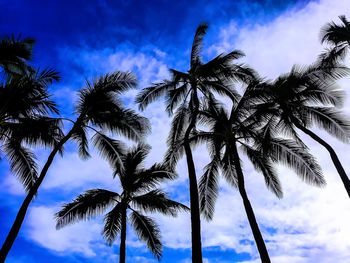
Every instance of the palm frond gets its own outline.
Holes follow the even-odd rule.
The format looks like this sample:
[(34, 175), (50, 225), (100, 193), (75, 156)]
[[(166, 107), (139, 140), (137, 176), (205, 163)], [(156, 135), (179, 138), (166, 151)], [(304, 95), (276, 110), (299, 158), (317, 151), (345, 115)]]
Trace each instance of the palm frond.
[(161, 190), (157, 189), (142, 195), (136, 196), (132, 198), (132, 203), (135, 208), (142, 211), (152, 213), (157, 212), (161, 213), (165, 215), (177, 216), (177, 212), (182, 210), (183, 211), (189, 211), (188, 207), (182, 204), (175, 201), (171, 200), (167, 194)]
[(38, 175), (37, 169), (38, 169), (35, 158), (34, 154), (28, 149), (24, 147), (17, 141), (10, 140), (5, 143), (3, 147), (4, 152), (8, 159), (9, 159), (11, 172), (15, 174), (18, 179), (20, 180), (24, 187), (27, 192), (31, 189), (37, 179)]
[(90, 155), (88, 151), (88, 141), (86, 135), (86, 127), (82, 126), (80, 126), (75, 128), (74, 133), (73, 133), (71, 138), (77, 142), (78, 144), (78, 151), (79, 155), (82, 159), (86, 159), (90, 157)]
[(163, 247), (160, 238), (160, 230), (158, 226), (155, 222), (154, 220), (149, 217), (145, 216), (134, 210), (131, 214), (130, 216), (130, 220), (132, 225), (140, 240), (145, 241), (149, 249), (154, 256), (156, 258), (160, 261), (162, 254)]
[(104, 220), (104, 227), (102, 233), (108, 245), (111, 246), (117, 236), (121, 231), (122, 223), (122, 215), (123, 211), (122, 210), (126, 208), (120, 203), (118, 203), (110, 212), (105, 215)]
[(240, 149), (245, 153), (257, 171), (262, 173), (264, 177), (267, 188), (275, 194), (278, 198), (282, 198), (283, 194), (279, 179), (273, 166), (271, 162), (272, 161), (265, 157), (267, 157), (268, 156), (262, 154), (262, 151), (258, 151), (246, 145), (241, 145)]
[(171, 145), (172, 145), (183, 137), (185, 132), (185, 128), (187, 127), (189, 123), (190, 114), (187, 103), (183, 103), (177, 110), (176, 113), (173, 117), (169, 134), (167, 140), (167, 145), (171, 147)]
[(191, 59), (190, 64), (191, 68), (192, 68), (201, 61), (200, 54), (202, 49), (203, 39), (205, 34), (206, 34), (208, 27), (209, 27), (207, 23), (201, 23), (198, 27), (195, 34), (192, 46), (191, 55)]
[(96, 134), (92, 137), (92, 141), (94, 145), (99, 151), (102, 157), (106, 159), (114, 170), (121, 172), (124, 168), (122, 157), (126, 152), (126, 146), (121, 141), (110, 138), (107, 136), (101, 133), (94, 133)]
[(61, 129), (62, 125), (62, 121), (59, 119), (40, 116), (33, 116), (30, 118), (20, 118), (15, 122), (6, 122), (2, 123), (1, 128), (1, 133), (20, 142), (23, 142), (29, 145), (34, 146), (41, 145), (52, 148), (55, 147), (63, 136), (63, 133)]
[(284, 139), (276, 139), (271, 140), (269, 150), (268, 154), (272, 161), (276, 162), (280, 162), (295, 171), (297, 175), (301, 177), (301, 179), (307, 183), (319, 186), (325, 185), (325, 181), (323, 177), (321, 168), (314, 157), (303, 147), (298, 144), (292, 140)]
[(119, 194), (109, 191), (102, 189), (91, 189), (81, 194), (77, 197), (71, 202), (63, 205), (61, 210), (55, 214), (56, 218), (56, 228), (59, 229), (65, 226), (73, 223), (80, 220), (88, 220), (98, 215), (100, 215), (110, 206), (116, 203), (119, 198)]
[(219, 185), (219, 160), (215, 157), (209, 164), (205, 166), (204, 170), (204, 174), (200, 177), (198, 188), (199, 192), (199, 196), (200, 208), (202, 213), (207, 220), (212, 220), (214, 213), (215, 207), (215, 203), (218, 195)]
[(148, 168), (139, 170), (135, 175), (133, 180), (133, 184), (127, 189), (132, 192), (140, 192), (144, 191), (149, 190), (155, 187), (159, 184), (167, 180), (173, 180), (177, 178), (177, 174), (167, 165), (163, 163), (157, 163)]
[(148, 105), (157, 99), (166, 95), (168, 91), (175, 88), (175, 84), (171, 81), (165, 80), (161, 82), (153, 84), (153, 85), (144, 89), (137, 95), (135, 100), (137, 104), (138, 104), (141, 111), (145, 110)]
[(310, 119), (309, 125), (313, 123), (318, 127), (323, 129), (333, 136), (342, 141), (348, 144), (350, 137), (350, 123), (349, 119), (345, 117), (342, 113), (334, 108), (328, 107), (330, 108), (322, 107), (307, 107), (302, 110), (305, 110)]

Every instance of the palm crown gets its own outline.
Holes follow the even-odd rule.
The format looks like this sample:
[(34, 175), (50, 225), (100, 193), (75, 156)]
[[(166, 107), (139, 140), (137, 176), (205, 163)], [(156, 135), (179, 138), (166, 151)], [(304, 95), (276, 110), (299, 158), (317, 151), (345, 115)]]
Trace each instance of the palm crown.
[[(118, 193), (101, 189), (95, 189), (89, 190), (79, 196), (72, 202), (64, 205), (62, 210), (57, 213), (57, 229), (80, 220), (85, 220), (103, 214), (108, 208), (112, 209), (104, 216), (104, 228), (102, 233), (108, 244), (111, 245), (119, 233), (121, 233), (121, 243), (120, 259), (124, 258), (121, 262), (125, 262), (125, 242), (126, 228), (126, 220), (130, 222), (137, 234), (140, 240), (144, 241), (154, 256), (159, 260), (162, 253), (162, 246), (159, 227), (153, 219), (147, 216), (143, 215), (144, 212), (149, 213), (158, 212), (167, 215), (176, 216), (178, 210), (189, 210), (186, 206), (171, 200), (166, 193), (157, 188), (158, 184), (166, 180), (173, 180), (177, 176), (163, 164), (155, 164), (149, 168), (144, 168), (143, 163), (150, 149), (148, 145), (141, 144), (128, 150), (122, 157), (122, 165), (118, 167), (114, 166), (114, 176), (119, 177), (122, 193)], [(112, 164), (116, 157), (111, 159)], [(127, 211), (131, 212), (127, 216)]]
[[(200, 105), (200, 98), (208, 98), (213, 96), (214, 92), (228, 97), (235, 101), (238, 95), (233, 85), (235, 81), (245, 82), (255, 77), (254, 72), (245, 66), (234, 64), (233, 61), (243, 56), (242, 51), (233, 51), (227, 54), (221, 54), (204, 64), (201, 55), (203, 40), (205, 34), (208, 28), (208, 24), (202, 23), (198, 27), (193, 40), (190, 59), (190, 69), (186, 72), (182, 72), (172, 69), (170, 71), (171, 75), (171, 79), (162, 81), (142, 90), (137, 96), (136, 101), (142, 111), (149, 104), (160, 97), (166, 97), (166, 111), (170, 114), (176, 113), (173, 118), (171, 130), (168, 139), (168, 144), (170, 148), (174, 147), (179, 138), (184, 137), (184, 149), (186, 153), (189, 182), (191, 210), (192, 244), (192, 262), (201, 263), (202, 261), (200, 225), (200, 215), (198, 199), (198, 189), (194, 162), (190, 146), (188, 141), (191, 131), (195, 129)], [(178, 159), (166, 160), (168, 166), (175, 167)]]
[(310, 129), (314, 124), (319, 128), (323, 129), (331, 135), (344, 142), (348, 143), (350, 136), (350, 123), (341, 112), (339, 109), (343, 103), (344, 93), (338, 86), (336, 82), (339, 78), (349, 75), (349, 69), (339, 63), (323, 65), (322, 61), (318, 61), (309, 67), (293, 67), (290, 73), (285, 74), (281, 76), (274, 81), (264, 85), (265, 89), (263, 102), (256, 105), (257, 112), (270, 119), (270, 124), (275, 126), (275, 130), (293, 137), (301, 144), (303, 144), (296, 130), (296, 128), (302, 131), (326, 148), (329, 153), (350, 198), (350, 181), (335, 152), (329, 144)]

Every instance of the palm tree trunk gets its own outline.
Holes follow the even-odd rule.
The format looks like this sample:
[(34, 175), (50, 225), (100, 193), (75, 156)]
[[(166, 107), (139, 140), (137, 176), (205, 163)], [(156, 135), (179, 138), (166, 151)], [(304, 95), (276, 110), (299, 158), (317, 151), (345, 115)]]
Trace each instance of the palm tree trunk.
[(37, 192), (37, 191), (44, 179), (50, 166), (51, 165), (56, 154), (59, 150), (68, 140), (72, 135), (75, 129), (76, 123), (64, 138), (57, 144), (50, 154), (37, 180), (33, 186), (28, 193), (21, 206), (18, 212), (14, 222), (8, 234), (0, 251), (0, 262), (2, 263), (5, 261), (8, 254), (18, 234), (30, 204)]
[(270, 263), (271, 261), (261, 233), (259, 227), (257, 223), (253, 209), (247, 195), (245, 188), (244, 178), (242, 170), (240, 163), (240, 160), (236, 146), (235, 142), (232, 147), (234, 160), (235, 165), (237, 174), (237, 179), (239, 192), (243, 200), (244, 207), (246, 212), (251, 229), (258, 249), (262, 263)]
[(194, 127), (195, 123), (195, 118), (193, 118), (189, 126), (186, 131), (184, 138), (184, 147), (186, 156), (188, 171), (189, 180), (190, 202), (191, 221), (191, 225), (192, 253), (192, 263), (202, 263), (202, 254), (201, 233), (201, 226), (200, 217), (199, 200), (198, 187), (195, 168), (192, 152), (190, 146), (189, 140), (189, 136), (191, 131)]
[(317, 135), (302, 125), (298, 123), (294, 122), (295, 126), (320, 144), (326, 148), (330, 155), (336, 169), (341, 179), (349, 197), (350, 199), (350, 181), (334, 149), (325, 141), (322, 139)]
[(125, 263), (126, 255), (126, 219), (126, 209), (127, 208), (123, 209), (121, 221), (121, 235), (120, 246), (119, 259), (119, 263)]

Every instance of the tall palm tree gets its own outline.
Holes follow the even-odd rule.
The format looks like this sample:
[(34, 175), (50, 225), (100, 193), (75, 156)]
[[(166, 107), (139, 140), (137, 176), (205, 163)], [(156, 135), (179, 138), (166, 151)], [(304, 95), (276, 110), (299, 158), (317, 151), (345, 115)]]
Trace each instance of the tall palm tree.
[(328, 64), (325, 69), (320, 61), (308, 67), (300, 67), (294, 66), (290, 72), (279, 77), (274, 81), (269, 83), (265, 89), (265, 102), (257, 106), (258, 109), (261, 114), (267, 113), (273, 119), (282, 132), (291, 135), (301, 142), (296, 130), (300, 130), (309, 136), (324, 147), (328, 152), (350, 198), (350, 181), (336, 153), (330, 144), (315, 133), (310, 128), (315, 125), (343, 142), (348, 143), (350, 138), (350, 121), (337, 108), (343, 105), (344, 93), (336, 83), (336, 80), (349, 74), (349, 69), (337, 63), (330, 68)]
[[(113, 165), (116, 159), (121, 158), (121, 162), (115, 166), (114, 177), (118, 176), (122, 190), (121, 194), (107, 190), (101, 189), (95, 189), (89, 190), (80, 195), (70, 203), (64, 204), (62, 209), (56, 214), (57, 220), (57, 229), (80, 220), (87, 220), (104, 213), (106, 209), (111, 208), (104, 218), (104, 228), (102, 233), (107, 243), (111, 245), (120, 233), (120, 244), (119, 263), (125, 263), (127, 220), (131, 223), (140, 240), (144, 241), (153, 255), (160, 261), (162, 254), (162, 245), (160, 237), (160, 230), (157, 224), (153, 219), (142, 214), (142, 212), (159, 212), (166, 215), (176, 216), (178, 210), (189, 210), (186, 206), (174, 201), (170, 199), (166, 193), (161, 190), (156, 188), (159, 183), (166, 180), (173, 180), (176, 176), (171, 169), (163, 164), (155, 164), (149, 168), (144, 168), (143, 163), (150, 149), (148, 145), (141, 144), (128, 150), (126, 154), (122, 156), (108, 153), (108, 158)], [(102, 151), (103, 155), (107, 152)]]
[[(184, 149), (186, 156), (187, 166), (188, 170), (191, 214), (192, 262), (202, 263), (201, 227), (200, 220), (200, 214), (198, 194), (198, 189), (195, 166), (189, 141), (190, 133), (195, 129), (201, 97), (208, 97), (214, 92), (230, 97), (232, 100), (236, 100), (237, 94), (232, 83), (235, 81), (245, 81), (253, 76), (253, 72), (251, 70), (242, 65), (238, 65), (231, 63), (244, 55), (239, 51), (233, 51), (227, 54), (221, 54), (206, 63), (203, 63), (201, 57), (202, 44), (204, 36), (208, 28), (207, 24), (201, 23), (197, 29), (194, 38), (191, 51), (190, 64), (190, 69), (186, 72), (181, 72), (173, 69), (169, 69), (172, 76), (171, 80), (165, 80), (142, 90), (138, 95), (136, 100), (141, 110), (145, 109), (147, 105), (162, 96), (166, 97), (166, 110), (171, 115), (175, 112), (170, 133), (168, 140), (168, 146), (173, 147), (179, 136), (184, 135)], [(175, 167), (177, 160), (167, 160), (168, 164)]]
[[(123, 92), (135, 86), (137, 82), (136, 78), (132, 73), (116, 72), (96, 79), (93, 83), (87, 82), (87, 86), (79, 91), (79, 100), (76, 106), (76, 111), (77, 117), (68, 133), (62, 136), (49, 155), (47, 160), (34, 184), (30, 189), (19, 210), (9, 233), (0, 251), (0, 262), (4, 262), (10, 249), (17, 236), (29, 206), (46, 175), (48, 170), (51, 165), (56, 154), (63, 151), (63, 145), (70, 139), (78, 142), (80, 156), (84, 158), (89, 157), (88, 148), (88, 141), (86, 133), (86, 129), (92, 129), (95, 133), (93, 137), (94, 144), (100, 147), (104, 147), (108, 151), (123, 154), (123, 148), (118, 146), (120, 142), (112, 139), (102, 133), (108, 131), (117, 134), (121, 134), (132, 140), (140, 141), (149, 130), (149, 123), (147, 119), (138, 115), (133, 111), (125, 108), (118, 97)], [(115, 164), (120, 164), (121, 159), (117, 158)], [(115, 148), (111, 149), (112, 145)]]
[[(203, 106), (200, 111), (199, 118), (200, 123), (208, 127), (209, 131), (194, 131), (191, 135), (190, 140), (193, 145), (206, 141), (211, 158), (211, 162), (204, 168), (204, 173), (201, 178), (199, 183), (200, 201), (200, 207), (203, 214), (207, 219), (212, 219), (219, 188), (218, 183), (219, 173), (220, 169), (224, 178), (232, 185), (238, 188), (247, 216), (262, 262), (271, 262), (252, 207), (246, 192), (243, 172), (241, 167), (237, 144), (240, 144), (243, 151), (251, 161), (256, 169), (263, 174), (267, 186), (277, 197), (282, 198), (282, 190), (277, 176), (273, 166), (273, 162), (281, 162), (292, 168), (299, 175), (306, 181), (318, 185), (325, 184), (320, 169), (311, 155), (306, 150), (296, 143), (291, 140), (285, 140), (272, 137), (269, 131), (270, 125), (264, 124), (264, 120), (259, 120), (252, 110), (252, 106), (257, 102), (256, 95), (250, 97), (250, 89), (255, 87), (252, 85), (248, 86), (243, 96), (235, 106), (234, 104), (230, 116), (227, 112), (223, 105), (212, 99), (202, 104)], [(179, 155), (171, 158), (178, 158), (182, 153), (182, 144), (180, 139), (177, 144), (177, 149), (167, 154), (172, 155)]]

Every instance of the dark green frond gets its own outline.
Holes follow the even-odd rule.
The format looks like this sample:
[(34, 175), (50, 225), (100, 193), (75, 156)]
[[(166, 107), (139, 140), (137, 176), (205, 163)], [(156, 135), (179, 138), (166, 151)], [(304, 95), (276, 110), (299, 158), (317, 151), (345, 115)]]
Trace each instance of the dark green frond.
[(171, 145), (172, 145), (179, 140), (184, 137), (185, 130), (189, 123), (190, 113), (189, 108), (188, 110), (188, 105), (184, 103), (184, 104), (180, 106), (177, 110), (175, 115), (173, 117), (169, 134), (167, 140), (167, 145), (171, 147)]
[(41, 145), (52, 148), (56, 146), (63, 136), (63, 133), (61, 129), (62, 125), (62, 121), (60, 119), (38, 116), (30, 118), (21, 118), (16, 121), (18, 122), (4, 122), (0, 127), (0, 133), (4, 134), (8, 137), (13, 138), (19, 141), (27, 144), (33, 146)]
[(175, 88), (174, 83), (171, 81), (165, 80), (162, 82), (153, 84), (153, 85), (142, 90), (140, 92), (137, 96), (135, 102), (139, 105), (139, 109), (142, 111), (151, 103), (157, 99), (166, 95), (168, 91)]
[(71, 138), (77, 142), (78, 144), (78, 149), (79, 155), (82, 159), (86, 159), (90, 157), (90, 155), (88, 151), (88, 141), (86, 135), (86, 127), (80, 126), (75, 128), (74, 133), (73, 133)]
[(307, 113), (310, 119), (310, 124), (314, 124), (319, 127), (323, 129), (333, 136), (340, 140), (344, 142), (349, 142), (350, 136), (350, 123), (349, 119), (345, 117), (342, 113), (334, 108), (318, 107), (308, 107), (304, 109)]
[(144, 241), (147, 245), (149, 249), (154, 256), (156, 258), (160, 261), (162, 254), (163, 247), (160, 238), (161, 238), (160, 234), (160, 230), (158, 226), (155, 222), (154, 220), (149, 217), (145, 216), (134, 210), (131, 214), (130, 216), (130, 220), (132, 225), (140, 240)]
[(73, 223), (80, 220), (88, 220), (98, 215), (101, 215), (107, 208), (115, 203), (119, 200), (119, 194), (109, 191), (102, 189), (93, 189), (85, 192), (77, 197), (70, 203), (64, 204), (61, 210), (55, 214), (56, 218), (56, 228), (59, 229), (65, 226)]
[(282, 198), (283, 194), (279, 179), (273, 166), (271, 162), (272, 161), (268, 159), (266, 155), (263, 155), (261, 151), (258, 151), (246, 146), (247, 145), (243, 145), (242, 144), (241, 149), (247, 156), (257, 171), (262, 173), (264, 177), (267, 188), (275, 194), (278, 198)]
[(124, 169), (123, 160), (122, 162), (122, 157), (126, 152), (126, 147), (121, 141), (112, 139), (105, 135), (101, 133), (94, 133), (96, 134), (92, 137), (92, 141), (95, 147), (98, 149), (101, 156), (107, 160), (113, 169), (117, 171), (118, 173)]
[(203, 39), (205, 34), (206, 34), (208, 27), (209, 27), (207, 23), (201, 23), (198, 27), (195, 34), (192, 46), (191, 54), (191, 58), (190, 65), (192, 69), (196, 64), (199, 64), (201, 60), (200, 55), (202, 49)]
[(226, 151), (225, 149), (224, 155), (221, 161), (222, 163), (222, 174), (226, 181), (231, 185), (235, 187), (236, 187), (238, 186), (237, 182), (237, 178), (236, 167), (231, 153), (230, 152), (229, 147), (226, 146)]
[(183, 104), (187, 97), (189, 93), (188, 84), (186, 83), (175, 89), (172, 89), (167, 92), (166, 99), (166, 110), (170, 116), (171, 115), (173, 114), (173, 111), (181, 102), (183, 106)]
[(165, 215), (176, 216), (178, 211), (189, 211), (188, 207), (180, 203), (174, 201), (170, 199), (168, 195), (161, 190), (157, 189), (149, 192), (143, 195), (133, 197), (132, 202), (133, 206), (137, 209), (143, 211), (147, 213), (148, 212), (152, 213), (157, 212), (161, 213)]
[(156, 163), (149, 168), (140, 170), (138, 172), (135, 176), (133, 182), (132, 186), (130, 186), (128, 190), (132, 192), (140, 192), (144, 191), (149, 190), (155, 187), (159, 184), (167, 180), (173, 180), (177, 178), (177, 175), (168, 165), (164, 164), (160, 164)]
[(15, 174), (17, 178), (21, 181), (26, 191), (28, 192), (34, 184), (37, 179), (38, 175), (37, 170), (38, 168), (36, 163), (34, 154), (28, 149), (24, 147), (19, 143), (15, 141), (9, 140), (3, 147), (4, 152), (9, 160), (11, 172)]
[(108, 130), (116, 134), (125, 136), (127, 138), (137, 142), (142, 141), (146, 135), (150, 132), (151, 127), (148, 119), (137, 114), (135, 111), (127, 109), (116, 109), (106, 112), (96, 112), (93, 117), (91, 115), (91, 123), (103, 129)]
[(270, 141), (270, 146), (267, 153), (271, 159), (275, 162), (279, 162), (289, 167), (296, 172), (296, 174), (300, 176), (302, 180), (306, 182), (317, 186), (321, 186), (326, 184), (322, 174), (322, 171), (316, 160), (304, 147), (300, 147), (297, 143), (292, 140), (282, 139), (275, 139)]
[(136, 76), (131, 72), (125, 72), (117, 71), (113, 73), (109, 73), (98, 78), (94, 80), (93, 85), (94, 89), (98, 92), (113, 92), (117, 94), (120, 94), (132, 88), (136, 88), (136, 86), (138, 82)]
[(204, 170), (204, 174), (200, 178), (198, 187), (200, 199), (200, 208), (202, 213), (207, 220), (212, 220), (214, 213), (215, 207), (215, 203), (218, 195), (219, 185), (219, 161), (215, 157), (209, 164), (205, 166)]
[(121, 231), (122, 223), (122, 210), (124, 209), (121, 203), (118, 203), (110, 212), (105, 215), (104, 220), (104, 227), (102, 233), (108, 245), (111, 246), (117, 236)]

